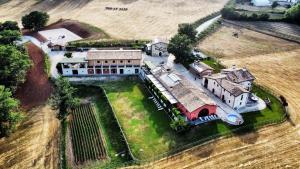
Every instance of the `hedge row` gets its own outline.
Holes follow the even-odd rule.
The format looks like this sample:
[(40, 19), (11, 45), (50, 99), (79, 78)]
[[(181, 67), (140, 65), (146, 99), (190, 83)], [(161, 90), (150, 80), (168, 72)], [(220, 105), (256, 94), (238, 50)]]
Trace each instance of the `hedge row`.
[(144, 46), (145, 45), (151, 41), (149, 40), (102, 40), (98, 41), (78, 41), (70, 42), (67, 47), (68, 50), (70, 50), (78, 48), (106, 48), (117, 47), (121, 47), (137, 49), (142, 49)]
[(194, 28), (197, 28), (198, 27), (205, 22), (218, 16), (222, 14), (220, 13), (222, 12), (219, 11), (215, 12), (203, 18), (197, 20), (193, 23), (192, 24)]

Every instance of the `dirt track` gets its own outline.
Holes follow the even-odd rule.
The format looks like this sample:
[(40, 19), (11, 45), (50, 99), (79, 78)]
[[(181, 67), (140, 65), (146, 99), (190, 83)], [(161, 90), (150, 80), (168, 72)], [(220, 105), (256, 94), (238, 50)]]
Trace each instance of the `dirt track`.
[(38, 47), (31, 43), (30, 42), (27, 46), (28, 52), (33, 64), (30, 70), (28, 71), (25, 83), (21, 85), (18, 89), (16, 93), (16, 97), (20, 100), (21, 104), (24, 109), (28, 110), (34, 107), (42, 104), (46, 102), (50, 95), (53, 89), (52, 84), (49, 82), (48, 77), (44, 70), (44, 55), (42, 51)]
[[(212, 54), (222, 56), (221, 61), (228, 66), (235, 64), (239, 66), (245, 66), (251, 70), (256, 77), (258, 83), (268, 87), (277, 93), (285, 96), (289, 103), (289, 111), (291, 116), (291, 120), (279, 125), (266, 127), (254, 132), (242, 135), (237, 135), (231, 138), (219, 139), (205, 145), (193, 148), (178, 154), (172, 158), (168, 159), (164, 159), (154, 163), (148, 168), (231, 168), (300, 168), (300, 115), (298, 112), (300, 109), (300, 65), (300, 45), (292, 43), (254, 32), (246, 30), (241, 30), (230, 28), (223, 28), (205, 40), (198, 46)], [(241, 32), (238, 39), (232, 36), (232, 32)], [(265, 54), (260, 55), (261, 51), (261, 46)]]
[[(136, 39), (151, 39), (156, 37), (169, 38), (176, 33), (179, 23), (192, 22), (205, 16), (221, 9), (228, 0), (110, 0), (106, 1), (96, 0), (45, 0), (39, 3), (35, 0), (11, 0), (10, 2), (2, 4), (0, 7), (0, 21), (11, 19), (20, 21), (22, 16), (32, 10), (40, 10), (48, 12), (51, 16), (51, 22), (54, 22), (61, 18), (77, 20), (96, 26), (102, 29), (112, 36), (117, 38)], [(105, 10), (105, 7), (127, 8), (127, 11), (111, 10)]]

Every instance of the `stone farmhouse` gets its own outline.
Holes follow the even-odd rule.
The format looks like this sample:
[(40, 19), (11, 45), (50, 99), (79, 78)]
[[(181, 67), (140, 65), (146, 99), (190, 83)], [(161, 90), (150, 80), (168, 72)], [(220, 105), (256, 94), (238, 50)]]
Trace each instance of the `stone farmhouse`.
[(189, 67), (189, 71), (195, 75), (199, 78), (201, 78), (206, 75), (211, 75), (213, 73), (214, 69), (209, 66), (208, 65), (203, 63), (199, 61), (195, 61), (195, 62), (190, 64)]
[(83, 75), (87, 76), (112, 75), (130, 75), (139, 74), (141, 65), (142, 55), (142, 50), (124, 50), (88, 50), (86, 57), (80, 58), (65, 58), (60, 62), (63, 76), (70, 76)]
[(153, 69), (146, 70), (145, 74), (143, 75), (147, 86), (154, 96), (158, 99), (160, 104), (169, 112), (171, 112), (175, 109), (179, 110), (181, 114), (185, 116), (188, 121), (192, 121), (197, 119), (201, 117), (205, 117), (216, 113), (216, 109), (217, 107), (213, 100), (203, 91), (189, 83), (189, 82), (184, 76), (177, 74), (163, 66), (158, 66)]
[(167, 48), (168, 44), (167, 40), (158, 39), (154, 39), (151, 43), (147, 44), (146, 49), (146, 53), (149, 55), (157, 57), (157, 56), (162, 57), (168, 57), (169, 55)]
[(246, 106), (249, 100), (251, 88), (254, 80), (255, 78), (246, 68), (238, 69), (234, 67), (233, 68), (227, 69), (222, 69), (221, 73), (204, 76), (203, 80), (202, 81), (203, 86), (213, 93), (213, 94), (221, 99), (221, 100), (232, 108), (236, 110), (237, 110)]

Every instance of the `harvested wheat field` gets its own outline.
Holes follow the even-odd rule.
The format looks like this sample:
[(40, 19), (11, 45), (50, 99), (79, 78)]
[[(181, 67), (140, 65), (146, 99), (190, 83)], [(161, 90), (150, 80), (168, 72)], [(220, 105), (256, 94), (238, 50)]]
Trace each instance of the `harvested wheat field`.
[(53, 111), (50, 106), (46, 105), (42, 105), (42, 106), (35, 108), (28, 113), (27, 119), (19, 128), (19, 129), (8, 138), (0, 138), (0, 169), (5, 169), (12, 168), (16, 169), (27, 168), (37, 168), (35, 169), (45, 168), (52, 169), (57, 168), (59, 158), (58, 151), (58, 140), (57, 142), (58, 135), (59, 121), (56, 117), (56, 112)]
[[(199, 47), (209, 53), (223, 57), (220, 59), (222, 63), (228, 66), (235, 64), (239, 66), (245, 66), (250, 69), (257, 78), (257, 82), (286, 97), (289, 104), (290, 120), (281, 124), (265, 127), (257, 131), (224, 139), (218, 139), (201, 146), (198, 146), (178, 154), (171, 158), (158, 161), (151, 165), (153, 168), (300, 168), (300, 116), (299, 112), (300, 108), (300, 65), (300, 45), (244, 29), (223, 27), (210, 37), (201, 42)], [(232, 32), (240, 32), (238, 40), (232, 36)]]
[[(41, 1), (31, 0), (12, 0), (8, 1), (0, 2), (0, 21), (9, 20), (15, 20), (20, 21), (22, 16), (34, 10), (40, 10), (48, 12), (50, 15), (50, 22), (52, 23), (62, 18), (76, 20), (96, 26), (102, 29), (114, 38), (139, 39), (151, 39), (157, 37), (170, 38), (177, 30), (178, 24), (188, 22), (192, 22), (205, 16), (221, 9), (228, 0), (109, 0), (105, 1), (95, 0), (45, 0)], [(106, 7), (119, 8), (116, 10), (105, 9)], [(118, 10), (121, 8), (124, 8), (128, 10)]]

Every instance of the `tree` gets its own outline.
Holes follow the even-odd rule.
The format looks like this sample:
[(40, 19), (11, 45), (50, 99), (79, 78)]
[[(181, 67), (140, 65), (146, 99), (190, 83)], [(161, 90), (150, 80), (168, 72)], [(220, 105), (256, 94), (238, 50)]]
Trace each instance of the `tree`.
[(176, 116), (178, 117), (170, 123), (170, 127), (174, 130), (178, 132), (186, 130), (188, 126), (187, 123), (186, 123), (184, 118), (180, 116)]
[(274, 8), (275, 8), (279, 5), (277, 1), (275, 1), (273, 2), (271, 7)]
[(23, 116), (19, 110), (18, 107), (19, 107), (19, 103), (16, 99), (12, 98), (12, 94), (8, 89), (3, 86), (0, 85), (0, 136), (8, 135), (16, 128), (16, 124), (19, 122), (20, 122), (23, 117)]
[(67, 79), (63, 77), (59, 77), (55, 82), (55, 91), (52, 95), (50, 100), (52, 105), (55, 109), (59, 109), (59, 113), (58, 116), (60, 119), (64, 119), (68, 114), (68, 112), (72, 109), (76, 108), (79, 104), (79, 99), (74, 97), (74, 92), (75, 94), (76, 90), (74, 87), (73, 88)]
[(300, 24), (300, 3), (296, 4), (298, 5), (295, 5), (286, 11), (285, 16), (287, 19), (293, 22), (295, 22), (299, 24)]
[(175, 62), (180, 63), (187, 63), (191, 58), (191, 52), (192, 48), (191, 43), (192, 43), (190, 39), (185, 35), (177, 34), (171, 39), (169, 44), (168, 45), (168, 52), (174, 54), (175, 56)]
[(49, 16), (46, 12), (34, 11), (22, 17), (22, 24), (25, 29), (35, 30), (39, 30), (45, 26), (49, 20)]
[(193, 42), (197, 41), (196, 40), (196, 38), (197, 32), (193, 26), (194, 25), (188, 24), (180, 24), (179, 27), (178, 32), (179, 34), (188, 36), (189, 39)]
[(29, 69), (31, 66), (31, 61), (29, 58), (28, 54), (17, 49), (18, 48), (14, 46), (4, 45), (0, 46), (0, 85), (3, 85), (10, 89), (14, 92), (19, 84), (24, 82), (26, 78), (26, 74)]
[(18, 27), (18, 23), (14, 21), (5, 21), (4, 23), (0, 23), (0, 31), (7, 30), (13, 30), (20, 31), (20, 28)]
[(10, 45), (8, 44), (12, 45), (16, 40), (20, 40), (21, 39), (21, 35), (20, 31), (14, 30), (2, 30), (4, 31), (0, 31), (0, 44), (6, 45)]

